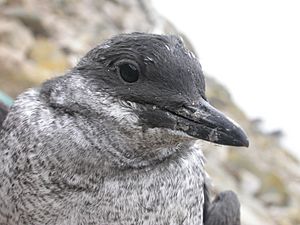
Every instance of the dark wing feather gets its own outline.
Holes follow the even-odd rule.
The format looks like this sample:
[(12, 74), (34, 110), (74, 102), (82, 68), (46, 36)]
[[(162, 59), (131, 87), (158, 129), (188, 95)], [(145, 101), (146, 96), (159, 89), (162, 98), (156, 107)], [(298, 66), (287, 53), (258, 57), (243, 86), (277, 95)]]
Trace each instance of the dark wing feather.
[(240, 204), (238, 199), (235, 193), (231, 191), (226, 191), (219, 194), (210, 205), (206, 218), (204, 222), (204, 225), (240, 225)]
[(9, 110), (8, 111), (8, 107), (7, 107), (2, 103), (0, 101), (0, 129), (1, 131), (3, 121), (4, 121)]
[(204, 191), (204, 199), (203, 214), (203, 221), (204, 223), (207, 219), (208, 215), (208, 211), (210, 208), (211, 203), (210, 200), (210, 193), (208, 187), (208, 185), (205, 181), (203, 189)]

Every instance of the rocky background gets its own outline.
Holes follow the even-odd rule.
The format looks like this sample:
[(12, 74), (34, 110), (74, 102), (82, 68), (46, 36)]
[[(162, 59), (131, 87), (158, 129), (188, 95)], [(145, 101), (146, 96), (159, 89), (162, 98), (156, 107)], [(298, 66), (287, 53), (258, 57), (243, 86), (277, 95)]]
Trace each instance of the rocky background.
[[(0, 90), (14, 98), (25, 89), (39, 84), (45, 80), (64, 73), (67, 69), (74, 65), (85, 52), (95, 45), (103, 40), (121, 32), (144, 31), (148, 32), (180, 34), (175, 27), (155, 12), (149, 0), (54, 0), (50, 1), (30, 0), (0, 0)], [(212, 179), (214, 193), (230, 189), (237, 192), (242, 204), (242, 225), (300, 225), (300, 162), (280, 145), (280, 132), (266, 134), (259, 129), (260, 120), (250, 121), (232, 100), (228, 91), (216, 81), (207, 76), (207, 94), (211, 103), (239, 122), (249, 135), (251, 145), (249, 149), (242, 149), (203, 144), (207, 161), (207, 169)], [(183, 36), (188, 47), (192, 48), (187, 39)]]

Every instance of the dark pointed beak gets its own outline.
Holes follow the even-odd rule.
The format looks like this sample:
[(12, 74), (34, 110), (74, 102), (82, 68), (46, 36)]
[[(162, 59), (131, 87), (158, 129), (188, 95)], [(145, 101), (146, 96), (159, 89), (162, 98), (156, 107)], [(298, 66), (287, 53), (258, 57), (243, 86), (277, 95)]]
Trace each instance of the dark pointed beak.
[(183, 107), (181, 109), (171, 112), (178, 116), (176, 128), (174, 129), (183, 131), (191, 136), (211, 142), (223, 145), (236, 146), (241, 146), (248, 147), (249, 143), (248, 139), (245, 133), (241, 127), (231, 119), (227, 117), (209, 104), (208, 102), (203, 99), (195, 106), (191, 106), (191, 105)]

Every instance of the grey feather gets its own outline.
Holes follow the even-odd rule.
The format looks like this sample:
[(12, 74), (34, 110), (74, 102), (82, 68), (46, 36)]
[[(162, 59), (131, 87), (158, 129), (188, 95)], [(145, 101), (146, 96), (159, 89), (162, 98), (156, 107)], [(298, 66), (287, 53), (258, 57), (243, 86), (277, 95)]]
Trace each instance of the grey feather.
[(216, 197), (209, 207), (208, 209), (208, 213), (204, 223), (206, 225), (239, 225), (241, 224), (240, 219), (240, 204), (238, 199), (235, 193), (231, 191), (225, 191), (216, 196)]
[(4, 121), (8, 112), (8, 107), (6, 107), (1, 101), (0, 104), (0, 129), (1, 131), (3, 121)]

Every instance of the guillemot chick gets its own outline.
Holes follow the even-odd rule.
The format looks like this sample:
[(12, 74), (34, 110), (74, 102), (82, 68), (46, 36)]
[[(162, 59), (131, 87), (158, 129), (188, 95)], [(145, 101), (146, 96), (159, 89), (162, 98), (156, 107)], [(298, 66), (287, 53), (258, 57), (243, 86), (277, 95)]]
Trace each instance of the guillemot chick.
[(203, 166), (203, 154), (194, 142), (200, 139), (220, 144), (238, 146), (248, 146), (247, 137), (240, 127), (214, 108), (207, 102), (205, 94), (205, 81), (199, 61), (185, 48), (180, 38), (173, 36), (134, 33), (116, 36), (93, 49), (84, 56), (77, 65), (63, 76), (49, 80), (40, 87), (31, 89), (20, 95), (15, 102), (5, 120), (0, 135), (0, 224), (12, 225), (79, 224), (109, 225), (120, 224), (178, 224), (203, 225), (205, 173)]

